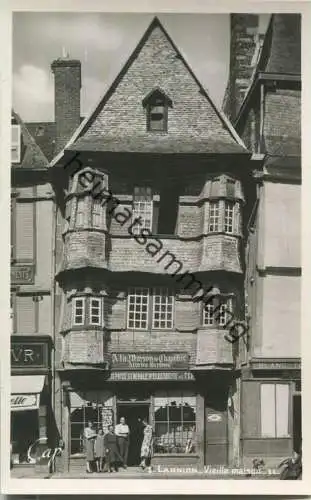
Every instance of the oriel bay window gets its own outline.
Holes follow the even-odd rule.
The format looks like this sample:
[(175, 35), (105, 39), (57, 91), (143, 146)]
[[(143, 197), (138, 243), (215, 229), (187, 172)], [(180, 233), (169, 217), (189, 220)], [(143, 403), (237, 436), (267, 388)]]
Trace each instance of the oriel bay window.
[(154, 398), (154, 417), (155, 423), (154, 434), (154, 452), (166, 454), (193, 453), (196, 451), (195, 435), (196, 431), (196, 395), (190, 391), (180, 391), (172, 390), (170, 391), (156, 391)]
[(172, 329), (174, 321), (174, 297), (168, 288), (160, 287), (152, 289), (138, 287), (129, 289), (128, 295), (127, 316), (127, 327), (130, 329), (144, 330), (151, 329)]

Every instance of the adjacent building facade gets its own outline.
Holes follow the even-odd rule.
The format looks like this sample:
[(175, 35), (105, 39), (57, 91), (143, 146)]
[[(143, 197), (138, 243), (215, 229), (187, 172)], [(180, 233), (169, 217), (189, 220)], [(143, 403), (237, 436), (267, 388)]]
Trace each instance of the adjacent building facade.
[(15, 465), (29, 463), (28, 450), (30, 445), (37, 441), (43, 443), (52, 440), (56, 428), (53, 416), (52, 404), (53, 398), (53, 377), (52, 368), (54, 277), (53, 264), (53, 190), (49, 181), (48, 168), (49, 163), (26, 126), (16, 113), (12, 111), (11, 218), (11, 391), (11, 431), (12, 457)]
[[(239, 51), (234, 51), (230, 56), (240, 64), (238, 70), (232, 62), (231, 87), (236, 89), (236, 93), (226, 97), (225, 108), (236, 129), (254, 155), (253, 177), (255, 184), (248, 197), (253, 207), (247, 225), (246, 270), (245, 283), (246, 313), (249, 323), (249, 345), (247, 362), (242, 370), (241, 421), (241, 450), (245, 461), (259, 456), (274, 463), (301, 447), (301, 382), (300, 309), (301, 267), (300, 242), (301, 158), (301, 133), (300, 129), (301, 111), (300, 15), (294, 14), (272, 15), (265, 38), (258, 51), (256, 65), (250, 71), (249, 60), (239, 56)], [(232, 16), (232, 25), (240, 30), (233, 30), (232, 48), (236, 48), (236, 39), (249, 29), (249, 16)], [(242, 99), (238, 83), (234, 84), (242, 65), (248, 78), (247, 90)]]

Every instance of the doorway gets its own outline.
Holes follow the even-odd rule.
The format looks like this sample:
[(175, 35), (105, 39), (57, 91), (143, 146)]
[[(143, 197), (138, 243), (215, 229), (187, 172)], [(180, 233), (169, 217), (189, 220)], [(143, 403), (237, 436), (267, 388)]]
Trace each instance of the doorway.
[(302, 438), (301, 405), (301, 395), (299, 394), (294, 394), (293, 399), (293, 445), (294, 451), (299, 452), (300, 450)]
[(144, 418), (149, 419), (149, 403), (127, 403), (123, 402), (117, 404), (117, 422), (119, 422), (121, 417), (124, 417), (128, 426), (130, 430), (130, 434), (128, 456), (128, 466), (138, 466), (141, 460), (140, 455), (141, 447), (143, 439), (143, 427), (141, 421)]

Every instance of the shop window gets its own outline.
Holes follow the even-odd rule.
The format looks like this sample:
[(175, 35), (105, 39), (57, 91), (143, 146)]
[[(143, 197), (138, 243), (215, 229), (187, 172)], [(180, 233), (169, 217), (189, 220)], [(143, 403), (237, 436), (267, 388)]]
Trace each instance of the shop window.
[(233, 234), (234, 209), (234, 202), (226, 201), (225, 204), (225, 211), (224, 230), (227, 233)]
[(21, 129), (20, 125), (14, 124), (15, 125), (11, 125), (11, 159), (12, 163), (20, 163), (21, 159)]
[(161, 288), (155, 288), (153, 292), (153, 306), (152, 315), (153, 313), (152, 322), (152, 327), (155, 329), (171, 329), (173, 326), (173, 296), (169, 294), (169, 290)]
[(135, 287), (129, 290), (128, 297), (128, 306), (127, 327), (134, 330), (161, 329), (173, 329), (174, 309), (174, 297), (168, 288), (156, 288), (152, 289)]
[(90, 324), (93, 325), (101, 325), (101, 319), (102, 315), (101, 310), (101, 299), (97, 298), (91, 298), (90, 301)]
[(265, 438), (280, 438), (289, 436), (289, 384), (262, 383), (260, 396), (261, 398), (261, 436)]
[(154, 399), (154, 417), (155, 421), (154, 438), (154, 452), (166, 454), (193, 453), (196, 451), (195, 435), (196, 427), (196, 396), (189, 391), (169, 391), (165, 392), (156, 392)]
[(38, 410), (29, 410), (25, 411), (11, 412), (11, 437), (12, 455), (13, 463), (24, 464), (28, 464), (28, 448), (38, 440), (39, 436), (39, 417)]
[(149, 292), (148, 288), (133, 288), (129, 290), (128, 297), (128, 316), (127, 320), (128, 328), (133, 329), (142, 330), (147, 329), (148, 325), (148, 319), (149, 297)]
[(217, 201), (212, 201), (214, 202), (210, 202), (209, 209), (209, 232), (218, 232), (219, 230), (219, 202)]
[(85, 393), (85, 398), (90, 400), (86, 401), (78, 396), (74, 392), (70, 399), (70, 440), (71, 442), (70, 451), (72, 455), (85, 453), (84, 441), (83, 437), (85, 426), (86, 428), (91, 421), (96, 432), (101, 428), (106, 432), (109, 425), (114, 424), (114, 421), (112, 405), (112, 398), (108, 397), (104, 394), (95, 392), (93, 395)]
[(73, 301), (73, 325), (83, 325), (85, 322), (85, 298), (74, 298)]
[(153, 210), (153, 205), (152, 192), (150, 187), (134, 187), (133, 202), (132, 219), (134, 222), (135, 218), (139, 218), (140, 223), (133, 226), (132, 230), (133, 234), (140, 234), (143, 228), (148, 229), (152, 232)]

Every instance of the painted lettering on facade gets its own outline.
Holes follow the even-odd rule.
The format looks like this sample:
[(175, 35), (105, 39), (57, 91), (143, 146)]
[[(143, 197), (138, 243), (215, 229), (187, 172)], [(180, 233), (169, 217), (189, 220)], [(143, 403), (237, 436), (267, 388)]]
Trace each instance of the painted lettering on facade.
[(46, 345), (43, 343), (24, 343), (19, 342), (11, 344), (11, 365), (15, 367), (45, 367), (47, 363)]
[(188, 369), (189, 363), (189, 354), (184, 352), (150, 353), (134, 353), (126, 352), (124, 353), (112, 353), (112, 370), (167, 370), (171, 369), (178, 370), (178, 369), (183, 370)]
[(34, 282), (34, 266), (32, 265), (17, 265), (19, 264), (11, 266), (11, 285), (29, 284), (33, 284)]
[(160, 372), (162, 371), (154, 372), (144, 371), (140, 372), (122, 371), (111, 372), (110, 380), (113, 381), (152, 381), (150, 380), (159, 381), (164, 381), (162, 380), (171, 381), (175, 380), (178, 381), (184, 381), (195, 380), (193, 374), (190, 372), (175, 371), (167, 372)]

